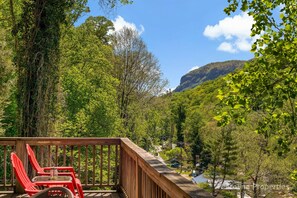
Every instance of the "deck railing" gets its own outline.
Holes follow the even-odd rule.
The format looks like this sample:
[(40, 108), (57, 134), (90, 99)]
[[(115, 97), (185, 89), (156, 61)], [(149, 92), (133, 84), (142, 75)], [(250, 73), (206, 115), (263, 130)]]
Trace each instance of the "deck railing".
[(10, 160), (10, 153), (14, 150), (23, 162), (30, 175), (34, 177), (34, 171), (31, 171), (25, 147), (27, 143), (33, 148), (41, 166), (73, 166), (77, 173), (83, 185), (84, 190), (88, 189), (95, 190), (104, 188), (111, 189), (117, 189), (121, 191), (128, 197), (134, 198), (139, 197), (175, 197), (179, 198), (186, 197), (211, 197), (210, 194), (198, 188), (190, 181), (182, 177), (163, 164), (150, 154), (136, 145), (126, 138), (47, 138), (0, 138), (0, 166), (4, 168), (0, 168), (0, 190), (19, 190), (21, 189), (17, 184), (15, 177), (12, 171)]

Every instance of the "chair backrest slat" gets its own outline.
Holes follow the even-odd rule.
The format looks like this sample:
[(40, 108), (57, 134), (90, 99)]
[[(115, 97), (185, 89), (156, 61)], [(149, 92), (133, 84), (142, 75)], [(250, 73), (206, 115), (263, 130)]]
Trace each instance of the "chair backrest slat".
[(14, 171), (17, 178), (19, 182), (26, 192), (28, 191), (26, 190), (39, 190), (35, 187), (34, 183), (32, 183), (27, 174), (24, 167), (22, 162), (16, 154), (17, 153), (13, 152), (11, 154), (11, 160)]
[(44, 169), (40, 166), (37, 160), (33, 150), (32, 149), (29, 144), (26, 144), (26, 147), (29, 159), (31, 164), (34, 169), (38, 174), (43, 173), (44, 173)]

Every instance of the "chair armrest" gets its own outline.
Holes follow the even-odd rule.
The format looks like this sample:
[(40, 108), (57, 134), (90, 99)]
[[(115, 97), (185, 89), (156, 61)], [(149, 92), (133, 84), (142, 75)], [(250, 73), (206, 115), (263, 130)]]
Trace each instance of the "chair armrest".
[[(58, 176), (69, 176), (73, 178), (71, 179), (75, 179), (77, 177), (72, 173), (74, 172), (58, 172)], [(50, 176), (50, 172), (38, 172), (37, 174), (41, 176)]]
[(65, 181), (53, 180), (49, 180), (47, 181), (35, 181), (34, 184), (40, 186), (48, 186), (63, 185), (72, 185), (72, 182), (70, 181)]
[[(67, 171), (75, 173), (74, 168), (69, 166), (67, 167), (54, 167), (57, 168), (58, 171)], [(52, 167), (44, 167), (43, 169), (46, 171), (48, 171), (52, 169)]]

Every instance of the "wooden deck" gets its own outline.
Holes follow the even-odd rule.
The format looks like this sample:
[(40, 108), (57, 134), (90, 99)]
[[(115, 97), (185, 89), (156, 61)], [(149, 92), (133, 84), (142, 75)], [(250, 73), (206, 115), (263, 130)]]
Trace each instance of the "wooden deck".
[[(120, 195), (118, 193), (114, 192), (97, 192), (85, 191), (84, 194), (85, 198), (120, 198)], [(28, 198), (30, 197), (26, 194), (15, 194), (11, 191), (6, 191), (8, 192), (3, 191), (1, 192), (0, 193), (0, 198)]]
[[(116, 189), (127, 197), (136, 198), (140, 197), (147, 198), (212, 198), (211, 194), (199, 188), (193, 183), (167, 167), (150, 154), (126, 138), (72, 138), (40, 137), (36, 138), (28, 137), (0, 137), (0, 167), (2, 168), (0, 172), (0, 187), (6, 190), (10, 190), (15, 189), (15, 192), (22, 192), (23, 188), (17, 181), (11, 167), (10, 158), (10, 153), (15, 152), (21, 160), (27, 172), (29, 172), (29, 165), (28, 156), (26, 150), (26, 144), (29, 144), (37, 155), (37, 159), (42, 167), (49, 166), (73, 166), (77, 172), (77, 176), (80, 180), (85, 193), (85, 197), (121, 197), (120, 194), (103, 191), (91, 192), (85, 191), (88, 189)], [(10, 193), (3, 193), (0, 189), (0, 198), (5, 197), (21, 197), (24, 195), (18, 195)]]

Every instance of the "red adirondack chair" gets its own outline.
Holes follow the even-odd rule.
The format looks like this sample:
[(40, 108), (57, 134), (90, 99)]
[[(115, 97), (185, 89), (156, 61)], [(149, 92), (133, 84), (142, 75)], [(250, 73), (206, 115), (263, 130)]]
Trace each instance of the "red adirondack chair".
[[(41, 187), (63, 186), (64, 186), (71, 190), (71, 191), (74, 195), (76, 194), (74, 188), (72, 181), (48, 181), (36, 182), (32, 182), (29, 178), (26, 172), (22, 162), (16, 154), (17, 153), (13, 152), (11, 154), (11, 160), (14, 172), (18, 181), (28, 195), (31, 196), (39, 192)], [(80, 197), (76, 195), (76, 198), (78, 198)]]
[[(75, 177), (75, 172), (73, 168), (74, 167), (55, 167), (58, 171), (58, 175), (63, 176), (71, 176), (72, 178), (73, 183), (77, 190), (79, 194), (80, 198), (84, 198), (84, 196), (81, 183), (79, 179)], [(34, 151), (32, 149), (29, 144), (26, 144), (26, 149), (28, 154), (29, 160), (33, 168), (37, 173), (39, 175), (50, 175), (50, 173), (49, 171), (53, 168), (51, 167), (41, 167), (36, 159)], [(63, 171), (64, 172), (59, 172), (59, 171)]]
[[(35, 154), (33, 150), (32, 149), (29, 144), (26, 144), (26, 147), (29, 159), (31, 164), (35, 170), (36, 170), (37, 174), (43, 175), (44, 174), (48, 174), (52, 167), (41, 167), (38, 162), (35, 156)], [(58, 171), (65, 171), (73, 173), (75, 177), (75, 172), (73, 168), (68, 166), (66, 167), (54, 167), (58, 169)]]

